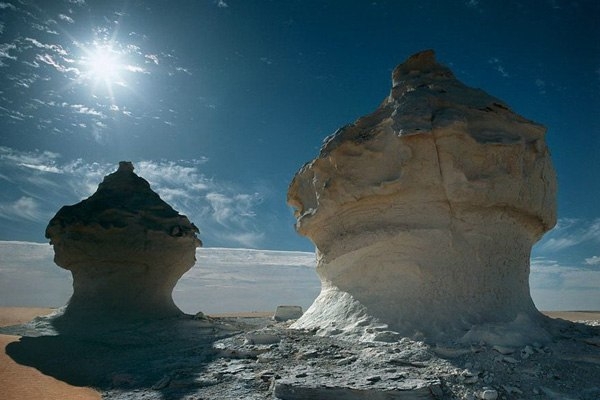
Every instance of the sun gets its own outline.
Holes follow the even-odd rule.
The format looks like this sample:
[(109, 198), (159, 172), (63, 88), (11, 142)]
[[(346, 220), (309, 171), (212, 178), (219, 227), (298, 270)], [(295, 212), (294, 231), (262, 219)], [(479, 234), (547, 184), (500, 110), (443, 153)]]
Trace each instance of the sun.
[(88, 71), (91, 76), (96, 79), (110, 82), (117, 78), (119, 73), (120, 61), (117, 54), (109, 48), (98, 48), (92, 53), (90, 55), (87, 61), (88, 65)]
[(123, 55), (109, 44), (95, 44), (91, 47), (85, 49), (80, 61), (82, 66), (82, 78), (90, 83), (93, 91), (97, 93), (104, 90), (111, 98), (114, 96), (114, 85), (125, 86), (125, 81), (122, 74), (126, 69), (126, 62), (123, 58)]

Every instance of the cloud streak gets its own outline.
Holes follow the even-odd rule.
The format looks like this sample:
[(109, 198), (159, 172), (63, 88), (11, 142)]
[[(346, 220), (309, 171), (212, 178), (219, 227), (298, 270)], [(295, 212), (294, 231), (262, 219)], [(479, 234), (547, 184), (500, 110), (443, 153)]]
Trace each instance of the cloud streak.
[[(215, 242), (234, 246), (257, 247), (264, 242), (265, 235), (257, 223), (257, 215), (256, 208), (264, 201), (264, 195), (255, 190), (251, 191), (228, 182), (219, 181), (202, 173), (202, 166), (210, 161), (203, 156), (193, 160), (144, 160), (134, 161), (136, 173), (148, 181), (156, 192), (179, 212), (186, 215), (193, 221)], [(26, 220), (41, 222), (46, 220), (64, 204), (73, 204), (93, 194), (104, 176), (115, 171), (116, 167), (113, 163), (87, 162), (81, 159), (71, 160), (62, 160), (61, 155), (50, 151), (37, 151), (23, 152), (7, 147), (0, 147), (0, 166), (11, 178), (5, 184), (12, 188), (9, 192), (21, 194), (18, 199), (0, 198), (0, 217), (11, 221)]]
[[(157, 118), (161, 120), (173, 131), (178, 123), (169, 118), (160, 101), (149, 100), (144, 93), (150, 85), (168, 85), (169, 76), (192, 73), (175, 55), (153, 48), (152, 36), (126, 31), (133, 18), (117, 9), (107, 13), (107, 18), (89, 26), (89, 18), (78, 18), (93, 11), (95, 6), (79, 0), (58, 3), (50, 12), (42, 6), (25, 2), (1, 2), (4, 12), (19, 16), (0, 22), (0, 31), (3, 35), (0, 47), (0, 66), (3, 70), (3, 89), (0, 93), (0, 118), (4, 118), (16, 129), (57, 130), (61, 133), (87, 134), (101, 142), (115, 123), (134, 125)], [(110, 48), (120, 61), (117, 76), (106, 79), (92, 72), (101, 69), (98, 65), (90, 65), (98, 48)], [(103, 115), (66, 108), (61, 103), (72, 102)], [(107, 108), (119, 105), (122, 113), (106, 113)], [(45, 116), (62, 112), (59, 119), (50, 119)], [(118, 118), (123, 116), (137, 118), (124, 120)], [(47, 17), (55, 14), (55, 19)], [(98, 118), (104, 119), (98, 124)]]
[(560, 219), (554, 229), (547, 233), (541, 242), (537, 246), (539, 251), (553, 253), (586, 243), (593, 242), (600, 243), (600, 217), (590, 221), (575, 219)]
[(15, 221), (23, 220), (37, 222), (44, 222), (47, 218), (47, 214), (42, 210), (38, 201), (31, 197), (23, 196), (12, 202), (4, 202), (0, 203), (0, 218), (3, 218)]

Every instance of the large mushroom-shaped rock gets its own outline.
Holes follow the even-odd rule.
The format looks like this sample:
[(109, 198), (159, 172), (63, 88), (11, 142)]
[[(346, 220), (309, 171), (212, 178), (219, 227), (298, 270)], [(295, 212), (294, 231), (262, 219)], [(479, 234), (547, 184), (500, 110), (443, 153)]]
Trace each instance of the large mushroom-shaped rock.
[(117, 171), (106, 176), (92, 196), (74, 205), (62, 207), (50, 221), (46, 231), (46, 236), (54, 247), (56, 264), (72, 272), (74, 292), (63, 315), (78, 318), (90, 317), (97, 318), (103, 317), (137, 319), (170, 317), (182, 314), (172, 299), (172, 291), (179, 278), (195, 264), (195, 249), (202, 244), (197, 237), (198, 229), (186, 216), (181, 215), (159, 197), (150, 187), (148, 182), (134, 173), (132, 162), (121, 162)]
[(463, 336), (478, 326), (496, 323), (530, 329), (530, 335), (544, 335), (540, 330), (532, 329), (542, 317), (531, 300), (528, 281), (530, 251), (533, 244), (556, 223), (555, 175), (544, 139), (545, 128), (514, 113), (501, 101), (480, 90), (468, 87), (457, 80), (448, 68), (436, 62), (433, 51), (425, 51), (414, 55), (394, 70), (391, 94), (376, 111), (339, 130), (326, 139), (318, 157), (303, 167), (295, 176), (289, 187), (288, 201), (295, 209), (297, 231), (313, 240), (317, 250), (317, 271), (323, 284), (320, 295), (295, 326), (353, 333), (378, 324), (405, 335), (432, 338)]

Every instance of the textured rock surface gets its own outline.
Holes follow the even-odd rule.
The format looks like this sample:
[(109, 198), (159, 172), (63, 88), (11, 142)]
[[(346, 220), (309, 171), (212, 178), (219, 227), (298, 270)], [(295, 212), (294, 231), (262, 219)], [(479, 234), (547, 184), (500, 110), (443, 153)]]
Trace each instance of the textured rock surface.
[(194, 319), (187, 317), (145, 322), (124, 326), (102, 326), (102, 332), (79, 332), (74, 336), (55, 332), (52, 316), (38, 318), (25, 325), (0, 328), (0, 333), (22, 335), (23, 339), (8, 346), (6, 352), (14, 360), (71, 384), (92, 386), (101, 391), (103, 398), (114, 400), (217, 399), (285, 400), (304, 399), (406, 399), (473, 400), (496, 394), (499, 399), (530, 399), (549, 400), (562, 399), (597, 400), (600, 396), (600, 329), (598, 321), (588, 321), (588, 325), (557, 320), (551, 326), (552, 342), (519, 347), (476, 345), (433, 346), (406, 338), (393, 341), (352, 341), (314, 334), (314, 330), (288, 329), (288, 323), (276, 323), (270, 317), (258, 318), (238, 317)]
[(95, 318), (104, 315), (115, 317), (165, 317), (182, 314), (172, 300), (172, 291), (179, 278), (195, 264), (195, 249), (202, 244), (196, 236), (198, 230), (185, 216), (181, 215), (162, 200), (150, 187), (149, 183), (135, 174), (131, 162), (121, 162), (117, 171), (105, 177), (95, 194), (75, 205), (62, 207), (49, 223), (46, 234), (54, 248), (56, 264), (72, 272), (74, 291), (64, 315)]
[(540, 317), (530, 297), (528, 280), (531, 245), (556, 223), (555, 175), (544, 139), (545, 128), (514, 113), (501, 101), (478, 89), (469, 88), (457, 80), (449, 69), (437, 63), (431, 50), (414, 55), (394, 70), (391, 94), (375, 112), (339, 130), (326, 140), (317, 158), (303, 167), (295, 176), (289, 188), (288, 201), (296, 210), (297, 230), (315, 243), (318, 254), (317, 270), (322, 282), (322, 293), (295, 326), (299, 328), (320, 328), (329, 333), (355, 333), (363, 336), (377, 324), (405, 335), (431, 338), (456, 337), (475, 327), (466, 340), (476, 340), (490, 331), (480, 329), (484, 324), (511, 323), (510, 334), (483, 338), (492, 341), (520, 342), (532, 337), (544, 339), (543, 329), (537, 329)]

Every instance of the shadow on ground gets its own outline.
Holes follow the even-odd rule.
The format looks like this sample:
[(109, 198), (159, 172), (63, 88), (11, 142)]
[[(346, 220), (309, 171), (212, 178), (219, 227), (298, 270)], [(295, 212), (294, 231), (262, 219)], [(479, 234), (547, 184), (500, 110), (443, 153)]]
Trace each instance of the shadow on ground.
[(194, 391), (193, 381), (179, 387), (168, 387), (160, 383), (177, 371), (181, 373), (190, 372), (190, 380), (202, 372), (205, 366), (217, 356), (212, 345), (215, 341), (239, 332), (236, 327), (211, 319), (194, 319), (191, 315), (161, 320), (129, 322), (99, 321), (65, 321), (59, 314), (37, 318), (25, 325), (2, 328), (2, 333), (22, 335), (21, 339), (8, 345), (5, 352), (19, 364), (33, 367), (45, 374), (72, 385), (93, 387), (101, 391), (122, 389), (129, 392), (136, 389), (154, 389), (157, 398), (179, 399)]

